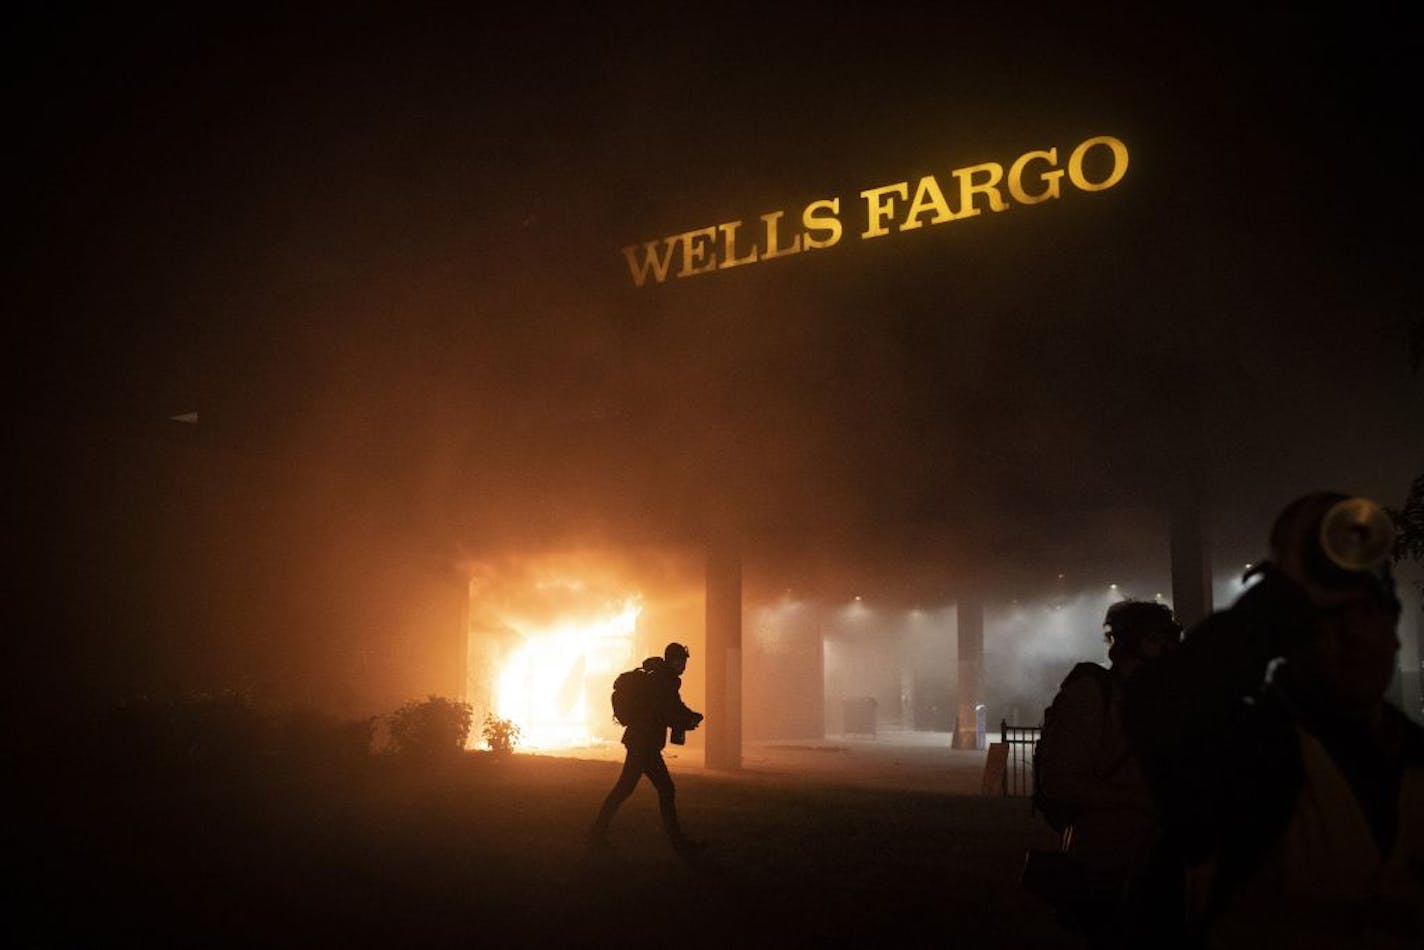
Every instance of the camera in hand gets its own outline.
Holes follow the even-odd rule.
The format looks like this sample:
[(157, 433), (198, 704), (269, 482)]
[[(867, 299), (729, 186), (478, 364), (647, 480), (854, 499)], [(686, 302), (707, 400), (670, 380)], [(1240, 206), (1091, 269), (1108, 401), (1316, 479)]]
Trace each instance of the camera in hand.
[(687, 731), (697, 729), (704, 717), (701, 713), (692, 712), (683, 724), (671, 727), (670, 742), (675, 745), (685, 745)]

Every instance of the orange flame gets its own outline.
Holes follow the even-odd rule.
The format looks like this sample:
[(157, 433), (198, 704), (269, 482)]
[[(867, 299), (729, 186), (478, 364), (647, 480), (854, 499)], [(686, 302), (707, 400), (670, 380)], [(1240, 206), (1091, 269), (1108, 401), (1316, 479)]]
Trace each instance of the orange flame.
[(521, 642), (503, 662), (498, 674), (494, 700), (496, 715), (513, 721), (521, 729), (520, 746), (535, 750), (588, 746), (600, 740), (593, 725), (609, 718), (607, 689), (615, 674), (632, 663), (638, 619), (642, 611), (641, 597), (634, 595), (600, 614), (576, 613), (540, 624), (517, 617), (505, 617), (506, 625), (519, 635)]

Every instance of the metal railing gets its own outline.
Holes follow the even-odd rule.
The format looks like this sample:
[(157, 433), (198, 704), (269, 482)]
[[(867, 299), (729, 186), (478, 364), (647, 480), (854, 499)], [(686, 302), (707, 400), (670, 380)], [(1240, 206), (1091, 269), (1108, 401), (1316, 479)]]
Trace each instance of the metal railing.
[(1007, 761), (1004, 794), (1008, 796), (1031, 797), (1033, 787), (1032, 770), (1033, 755), (1041, 733), (1041, 727), (1009, 725), (1001, 719), (1000, 735), (1007, 748)]

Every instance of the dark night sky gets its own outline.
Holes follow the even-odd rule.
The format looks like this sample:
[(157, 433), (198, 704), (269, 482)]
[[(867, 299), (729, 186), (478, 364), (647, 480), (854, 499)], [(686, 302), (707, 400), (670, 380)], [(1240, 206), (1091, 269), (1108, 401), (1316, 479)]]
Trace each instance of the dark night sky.
[[(1104, 558), (1100, 511), (1157, 511), (1177, 473), (1196, 472), (1220, 521), (1254, 538), (1287, 495), (1328, 483), (1398, 501), (1424, 458), (1418, 409), (1422, 385), (1404, 355), (1407, 325), (1418, 318), (1417, 29), (1364, 4), (1246, 19), (946, 5), (847, 11), (809, 4), (739, 17), (710, 6), (683, 15), (619, 4), (616, 11), (353, 13), (346, 8), (32, 12), (12, 28), (7, 63), (11, 231), (24, 239), (6, 277), (20, 421), (43, 444), (66, 432), (125, 432), (197, 410), (202, 438), (237, 456), (281, 460), (298, 472), (344, 470), (437, 547), (474, 549), (529, 535), (697, 536), (714, 507), (730, 504), (785, 563), (940, 564), (952, 575), (972, 559), (1029, 572), (1060, 558)], [(840, 194), (850, 207), (860, 189), (1055, 145), (1062, 150), (1100, 133), (1121, 137), (1133, 151), (1129, 177), (1112, 190), (873, 241), (637, 290), (629, 284), (620, 246)]]

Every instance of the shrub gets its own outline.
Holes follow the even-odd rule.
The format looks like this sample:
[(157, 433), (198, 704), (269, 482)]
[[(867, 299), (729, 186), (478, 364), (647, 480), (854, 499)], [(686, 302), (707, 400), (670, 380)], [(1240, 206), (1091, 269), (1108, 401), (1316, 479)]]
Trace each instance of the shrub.
[(491, 713), (485, 716), (482, 728), (482, 736), (492, 752), (499, 753), (510, 753), (518, 742), (521, 734), (521, 728), (508, 719), (495, 716)]
[(426, 757), (458, 753), (463, 750), (471, 727), (473, 712), (471, 705), (431, 694), (424, 701), (412, 701), (405, 704), (388, 717), (391, 750), (400, 754)]

